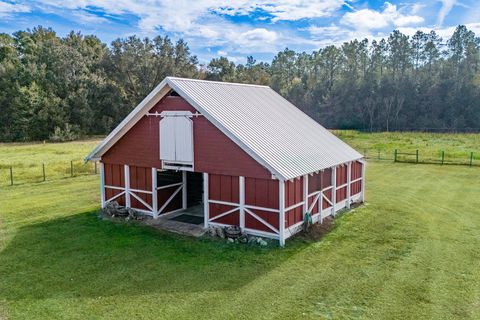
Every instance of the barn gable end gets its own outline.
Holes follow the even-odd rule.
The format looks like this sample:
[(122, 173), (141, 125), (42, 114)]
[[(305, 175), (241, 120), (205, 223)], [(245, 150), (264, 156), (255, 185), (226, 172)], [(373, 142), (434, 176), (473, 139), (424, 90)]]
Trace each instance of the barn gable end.
[[(203, 116), (192, 117), (194, 134), (194, 171), (216, 174), (252, 177), (270, 179), (271, 173), (258, 163)], [(161, 168), (159, 141), (159, 117), (145, 115), (102, 156), (102, 162), (112, 164), (124, 164), (147, 167)], [(153, 113), (167, 111), (188, 111), (194, 113), (198, 112), (184, 99), (179, 96), (165, 96), (148, 113)]]

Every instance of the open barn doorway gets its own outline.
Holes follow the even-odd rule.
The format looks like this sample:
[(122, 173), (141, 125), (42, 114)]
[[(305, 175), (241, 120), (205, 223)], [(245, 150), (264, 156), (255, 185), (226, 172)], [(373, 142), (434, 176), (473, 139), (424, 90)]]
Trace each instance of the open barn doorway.
[(203, 173), (187, 171), (163, 170), (165, 171), (158, 171), (157, 179), (158, 183), (158, 199), (159, 217), (168, 219), (173, 221), (203, 226), (204, 222), (203, 187)]

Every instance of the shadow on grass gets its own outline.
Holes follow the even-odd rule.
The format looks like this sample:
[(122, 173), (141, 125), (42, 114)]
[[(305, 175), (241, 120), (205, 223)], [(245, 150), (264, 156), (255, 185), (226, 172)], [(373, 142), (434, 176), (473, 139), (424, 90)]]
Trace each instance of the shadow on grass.
[(161, 232), (140, 226), (125, 224), (118, 224), (96, 218), (96, 212), (87, 212), (67, 217), (29, 226), (17, 230), (14, 237), (0, 254), (0, 299), (14, 300), (21, 299), (40, 299), (60, 296), (67, 297), (96, 297), (120, 295), (137, 295), (155, 292), (163, 293), (174, 292), (182, 292), (189, 293), (203, 291), (235, 290), (265, 274), (302, 248), (302, 243), (286, 249), (271, 248), (267, 249), (238, 245), (233, 245), (206, 239), (194, 239)]

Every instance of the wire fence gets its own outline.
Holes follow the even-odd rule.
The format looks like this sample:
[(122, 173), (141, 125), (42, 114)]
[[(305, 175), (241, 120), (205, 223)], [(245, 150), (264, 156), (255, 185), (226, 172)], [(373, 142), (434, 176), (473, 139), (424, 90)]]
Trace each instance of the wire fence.
[(363, 153), (366, 158), (370, 160), (382, 160), (403, 163), (426, 164), (451, 165), (480, 166), (480, 152), (447, 152), (443, 150), (439, 150), (438, 152), (427, 152), (419, 149), (404, 151), (406, 150), (395, 149), (390, 151), (384, 150), (363, 149)]
[[(69, 162), (57, 162), (30, 164), (23, 165), (19, 164), (11, 166), (7, 165), (0, 165), (0, 187), (17, 185), (28, 183), (36, 183), (74, 177), (99, 174), (99, 166), (98, 162), (90, 162), (86, 163), (82, 160), (73, 160)], [(480, 152), (448, 152), (441, 150), (437, 152), (423, 151), (421, 149), (411, 150), (403, 150), (397, 149), (391, 150), (369, 149), (362, 149), (363, 153), (367, 160), (389, 161), (402, 163), (452, 165), (480, 166)]]
[(74, 177), (89, 175), (96, 175), (99, 171), (99, 167), (98, 162), (90, 162), (86, 163), (82, 160), (73, 160), (69, 162), (49, 162), (34, 164), (19, 164), (10, 166), (8, 165), (0, 165), (0, 186), (10, 186), (28, 183), (36, 183)]

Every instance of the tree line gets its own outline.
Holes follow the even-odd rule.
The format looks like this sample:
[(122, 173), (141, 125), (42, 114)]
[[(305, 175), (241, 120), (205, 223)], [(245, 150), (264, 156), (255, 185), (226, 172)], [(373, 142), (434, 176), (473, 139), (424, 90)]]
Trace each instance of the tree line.
[(133, 36), (123, 39), (118, 39), (107, 45), (95, 36), (72, 32), (61, 38), (50, 28), (37, 27), (32, 30), (20, 31), (11, 34), (0, 34), (0, 137), (0, 141), (69, 140), (86, 135), (103, 135), (111, 131), (165, 76), (175, 76), (268, 85), (325, 126), (338, 129), (381, 130), (413, 130), (480, 131), (480, 38), (464, 26), (458, 26), (451, 37), (445, 40), (432, 31), (428, 33), (419, 31), (410, 37), (396, 30), (388, 38), (372, 41), (355, 39), (338, 46), (329, 46), (310, 53), (293, 51), (287, 48), (276, 55), (271, 63), (259, 62), (249, 55), (245, 64), (236, 64), (225, 57), (215, 58), (201, 65), (183, 40), (173, 41), (168, 37), (158, 36), (152, 39)]

